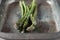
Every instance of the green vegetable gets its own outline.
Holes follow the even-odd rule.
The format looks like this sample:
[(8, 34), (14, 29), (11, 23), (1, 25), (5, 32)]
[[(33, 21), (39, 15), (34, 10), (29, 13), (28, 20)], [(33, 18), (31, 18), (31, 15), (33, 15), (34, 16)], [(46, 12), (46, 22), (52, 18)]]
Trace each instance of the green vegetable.
[[(33, 30), (35, 29), (35, 26), (34, 25), (36, 25), (36, 16), (37, 16), (37, 6), (36, 6), (35, 0), (33, 0), (30, 6), (27, 6), (24, 1), (21, 1), (19, 3), (20, 4), (21, 10), (22, 13), (21, 14), (22, 14), (22, 16), (21, 19), (18, 20), (17, 25), (20, 29), (19, 28), (20, 32), (24, 32), (25, 28), (28, 31), (28, 29)], [(31, 25), (29, 25), (29, 20), (31, 20), (32, 23)], [(28, 24), (29, 26), (27, 26)], [(29, 19), (30, 18), (30, 19)]]

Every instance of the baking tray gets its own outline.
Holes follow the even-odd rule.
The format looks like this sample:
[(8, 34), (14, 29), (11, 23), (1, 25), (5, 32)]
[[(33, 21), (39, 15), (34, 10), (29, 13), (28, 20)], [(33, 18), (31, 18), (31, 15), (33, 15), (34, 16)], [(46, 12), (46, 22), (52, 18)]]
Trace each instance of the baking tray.
[[(51, 8), (50, 8), (50, 5), (49, 5), (46, 3), (46, 0), (36, 0), (36, 2), (38, 6), (38, 16), (37, 16), (37, 22), (39, 24), (40, 21), (43, 21), (43, 23), (42, 24), (44, 24), (45, 21), (46, 21), (46, 16), (48, 18), (47, 22), (49, 22), (52, 26), (51, 26), (48, 24), (47, 26), (50, 26), (50, 29), (48, 33), (47, 32), (44, 32), (44, 33), (24, 33), (23, 34), (18, 32), (18, 30), (15, 27), (14, 25), (15, 25), (15, 24), (20, 16), (19, 17), (20, 9), (19, 9), (20, 7), (19, 7), (19, 0), (2, 0), (2, 2), (0, 6), (0, 11), (1, 13), (0, 14), (2, 14), (4, 16), (1, 19), (0, 27), (2, 28), (0, 30), (1, 32), (0, 32), (0, 37), (4, 39), (7, 39), (7, 40), (21, 40), (22, 39), (32, 40), (32, 39), (40, 39), (40, 40), (59, 40), (60, 39), (60, 32), (57, 31), (57, 29), (56, 29), (55, 20), (51, 20), (51, 19), (54, 19), (54, 18), (52, 14), (50, 14), (51, 13), (51, 10), (50, 10)], [(26, 3), (29, 4), (31, 2), (31, 0), (25, 0)], [(53, 29), (53, 31), (50, 30)], [(46, 12), (45, 10), (47, 10)], [(52, 32), (54, 32), (53, 34)], [(43, 25), (46, 26), (46, 25)], [(59, 0), (58, 1), (59, 2)], [(43, 4), (41, 5), (41, 4)], [(44, 8), (44, 7), (46, 7)], [(44, 14), (44, 13), (46, 13)], [(47, 14), (45, 15), (45, 14)], [(43, 29), (43, 27), (42, 28)], [(46, 4), (45, 3), (46, 3)], [(59, 5), (59, 4), (58, 4)], [(45, 8), (46, 8), (46, 9)], [(44, 11), (44, 12), (43, 11)], [(58, 14), (59, 15), (59, 14)], [(50, 20), (51, 20), (51, 21)], [(53, 24), (53, 25), (52, 24)], [(45, 27), (46, 28), (46, 27)]]

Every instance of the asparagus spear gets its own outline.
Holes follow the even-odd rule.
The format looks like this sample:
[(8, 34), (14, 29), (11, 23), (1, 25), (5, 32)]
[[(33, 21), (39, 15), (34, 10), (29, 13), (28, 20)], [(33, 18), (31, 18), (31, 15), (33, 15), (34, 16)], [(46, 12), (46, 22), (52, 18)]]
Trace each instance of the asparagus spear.
[(23, 17), (24, 15), (25, 13), (26, 15), (27, 10), (28, 12), (27, 7), (24, 1), (23, 0), (22, 4), (25, 10), (24, 9)]
[(31, 14), (30, 18), (32, 22), (32, 24), (36, 25), (36, 20), (37, 12), (36, 8), (37, 10), (36, 6), (35, 9), (33, 13)]
[[(23, 27), (24, 29), (27, 24), (28, 26), (28, 20), (30, 19), (26, 19), (26, 21), (24, 23)], [(27, 11), (29, 11), (28, 5), (27, 7)]]
[(25, 30), (29, 31), (33, 31), (35, 28), (34, 24), (35, 25), (36, 25), (36, 21), (37, 11), (37, 7), (34, 8), (36, 9), (34, 9), (32, 14), (30, 16), (31, 22), (32, 20), (32, 25)]

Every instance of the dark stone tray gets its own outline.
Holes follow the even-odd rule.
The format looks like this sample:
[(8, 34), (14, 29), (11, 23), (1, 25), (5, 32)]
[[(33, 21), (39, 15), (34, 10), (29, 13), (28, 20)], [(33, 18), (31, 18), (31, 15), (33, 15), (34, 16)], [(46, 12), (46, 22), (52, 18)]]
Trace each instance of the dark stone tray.
[[(0, 38), (2, 38), (8, 40), (23, 40), (21, 39), (26, 40), (24, 39), (29, 40), (34, 40), (32, 39), (38, 40), (36, 39), (43, 40), (60, 40), (60, 32), (55, 33), (57, 32), (53, 33), (22, 33), (24, 34), (19, 33), (17, 29), (14, 27), (14, 22), (15, 24), (18, 19), (18, 16), (17, 18), (18, 15), (20, 12), (18, 4), (19, 0), (2, 0), (0, 7), (0, 14), (4, 15), (3, 16), (3, 19), (0, 20), (2, 20), (0, 24), (1, 27), (0, 32)], [(42, 2), (44, 5), (45, 1), (45, 0), (37, 0), (36, 2), (39, 6)], [(32, 1), (28, 0), (24, 0), (27, 2), (25, 3), (30, 3)], [(38, 19), (40, 19), (40, 16), (39, 18), (40, 15), (38, 15)], [(59, 5), (60, 5), (59, 1), (60, 2), (59, 0), (58, 0)], [(17, 14), (17, 16), (15, 15)], [(16, 9), (16, 10), (15, 11), (15, 9)], [(40, 14), (40, 11), (39, 12)], [(44, 16), (44, 15), (43, 14), (43, 16)], [(46, 14), (46, 16), (47, 16), (47, 15)], [(54, 26), (54, 28), (55, 28), (55, 27)], [(56, 31), (56, 30), (55, 29), (55, 31)]]

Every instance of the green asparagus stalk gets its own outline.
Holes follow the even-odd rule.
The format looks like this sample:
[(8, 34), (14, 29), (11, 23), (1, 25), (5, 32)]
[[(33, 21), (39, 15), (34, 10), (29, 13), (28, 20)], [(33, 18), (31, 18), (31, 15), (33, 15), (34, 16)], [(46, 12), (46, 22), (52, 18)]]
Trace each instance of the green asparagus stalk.
[(26, 15), (27, 10), (27, 7), (24, 1), (23, 0), (22, 5), (23, 5), (25, 10), (24, 9), (23, 17), (25, 13)]
[(30, 16), (31, 22), (32, 20), (32, 25), (25, 30), (29, 31), (33, 31), (35, 28), (34, 24), (35, 25), (36, 25), (36, 21), (37, 11), (37, 7), (34, 8), (36, 9), (34, 9), (32, 14)]
[(19, 4), (21, 8), (21, 17), (23, 17), (24, 9), (24, 8), (21, 1), (20, 0)]
[[(23, 28), (27, 27), (25, 26), (28, 25), (28, 20), (30, 19), (26, 19), (26, 21), (24, 23)], [(28, 5), (27, 7), (27, 11), (29, 11)]]
[(32, 22), (32, 24), (36, 25), (36, 19), (37, 13), (37, 9), (36, 7), (33, 13), (34, 14), (31, 14), (30, 18)]

